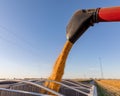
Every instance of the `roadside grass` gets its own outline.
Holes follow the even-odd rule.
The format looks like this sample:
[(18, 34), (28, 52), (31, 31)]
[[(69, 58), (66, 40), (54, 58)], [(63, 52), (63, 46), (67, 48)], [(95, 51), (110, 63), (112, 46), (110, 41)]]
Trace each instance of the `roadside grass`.
[(114, 79), (97, 79), (99, 80), (95, 80), (95, 81), (97, 88), (98, 96), (120, 96), (120, 80), (116, 79), (118, 80)]
[(96, 84), (98, 96), (109, 96), (111, 95), (107, 94), (106, 90), (102, 88), (102, 87), (97, 84)]
[(118, 94), (114, 92), (110, 91), (112, 90), (107, 89), (103, 86), (102, 86), (96, 81), (95, 80), (97, 89), (98, 96), (120, 96), (120, 94)]

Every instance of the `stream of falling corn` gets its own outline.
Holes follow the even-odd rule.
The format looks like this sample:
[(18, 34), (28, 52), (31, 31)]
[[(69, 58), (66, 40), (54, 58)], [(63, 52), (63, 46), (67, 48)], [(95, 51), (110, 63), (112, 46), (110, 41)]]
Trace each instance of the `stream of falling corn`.
[[(64, 75), (64, 70), (67, 57), (70, 51), (70, 49), (71, 49), (73, 44), (69, 41), (67, 40), (61, 52), (56, 60), (56, 61), (53, 68), (52, 72), (49, 78), (47, 79), (50, 80), (54, 80), (60, 82), (62, 79), (63, 73)], [(53, 90), (58, 92), (60, 87), (61, 86), (57, 84), (52, 82), (48, 82), (46, 81), (44, 85), (49, 88)], [(49, 92), (48, 94), (50, 94)]]

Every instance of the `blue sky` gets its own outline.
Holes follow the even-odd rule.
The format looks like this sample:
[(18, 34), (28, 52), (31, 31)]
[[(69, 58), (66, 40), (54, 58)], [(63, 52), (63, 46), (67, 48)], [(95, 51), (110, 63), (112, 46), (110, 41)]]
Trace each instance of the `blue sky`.
[[(44, 77), (48, 77), (52, 70), (53, 65), (66, 40), (66, 26), (69, 20), (74, 12), (79, 9), (104, 7), (119, 6), (120, 2), (119, 0), (104, 0), (91, 0), (93, 1), (87, 0), (68, 0), (70, 1), (64, 0), (0, 0), (0, 78), (24, 78), (31, 77), (35, 78)], [(99, 58), (101, 58), (103, 68), (104, 78), (120, 78), (120, 58), (119, 60), (120, 54), (120, 37), (119, 39), (120, 33), (120, 23), (113, 22), (111, 23), (99, 23), (94, 25), (94, 27), (90, 27), (86, 32), (74, 45), (68, 57), (66, 64), (64, 78), (85, 78), (94, 77), (98, 78), (101, 77), (100, 72), (100, 63)]]

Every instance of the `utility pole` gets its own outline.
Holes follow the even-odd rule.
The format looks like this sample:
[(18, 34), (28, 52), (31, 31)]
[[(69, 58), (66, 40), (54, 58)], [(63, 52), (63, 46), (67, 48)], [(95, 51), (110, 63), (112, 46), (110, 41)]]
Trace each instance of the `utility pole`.
[(101, 79), (105, 78), (103, 76), (103, 70), (101, 58), (99, 56), (99, 62), (100, 66), (101, 78)]

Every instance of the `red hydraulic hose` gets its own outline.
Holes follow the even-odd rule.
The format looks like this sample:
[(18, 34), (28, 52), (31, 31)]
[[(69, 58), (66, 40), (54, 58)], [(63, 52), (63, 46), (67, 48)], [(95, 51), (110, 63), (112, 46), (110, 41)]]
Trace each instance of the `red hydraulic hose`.
[(100, 8), (98, 14), (98, 21), (101, 22), (112, 22), (116, 21), (114, 22), (120, 21), (120, 6), (116, 7), (104, 8)]

